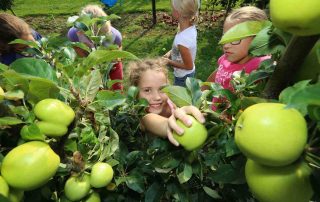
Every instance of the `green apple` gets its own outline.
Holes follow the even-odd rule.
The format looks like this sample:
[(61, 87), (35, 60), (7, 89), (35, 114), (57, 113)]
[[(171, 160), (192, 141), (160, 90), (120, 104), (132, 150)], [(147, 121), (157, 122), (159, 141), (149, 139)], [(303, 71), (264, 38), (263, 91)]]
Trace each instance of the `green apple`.
[(84, 202), (101, 202), (101, 200), (100, 196), (97, 192), (93, 192), (93, 193), (89, 195), (87, 199), (84, 200)]
[(183, 124), (184, 123), (179, 120), (177, 120), (177, 125), (183, 129), (184, 129), (184, 133), (182, 135), (178, 135), (174, 130), (173, 135), (174, 139), (178, 141), (186, 150), (191, 151), (201, 147), (207, 138), (207, 130), (204, 125), (199, 122), (192, 116), (188, 115), (189, 119), (191, 119), (192, 123), (191, 127), (188, 127)]
[(49, 122), (43, 121), (37, 121), (36, 124), (42, 133), (48, 136), (53, 137), (60, 137), (64, 135), (68, 132), (68, 128), (65, 125), (56, 123)]
[(293, 34), (302, 36), (315, 35), (320, 33), (320, 0), (309, 0), (305, 1), (297, 0), (270, 0), (270, 15), (274, 26), (282, 30)]
[(112, 167), (107, 163), (101, 162), (95, 163), (92, 167), (90, 178), (90, 182), (91, 186), (95, 188), (99, 188), (107, 186), (111, 181), (114, 173)]
[(285, 104), (275, 103), (260, 103), (251, 106), (244, 110), (237, 121), (235, 129), (235, 141), (241, 152), (249, 158), (264, 165), (275, 166), (283, 166), (291, 163), (298, 159), (303, 151), (307, 141), (307, 124), (300, 112), (292, 108), (286, 108)]
[(65, 195), (69, 200), (74, 201), (78, 201), (83, 198), (89, 193), (90, 189), (90, 179), (89, 175), (85, 174), (84, 174), (80, 176), (71, 176), (66, 182), (64, 188)]
[(257, 163), (249, 159), (248, 158), (245, 168), (245, 174), (248, 185), (251, 191), (256, 198), (261, 202), (307, 202), (312, 198), (313, 192), (310, 182), (309, 177), (311, 173), (311, 169), (305, 162), (301, 161), (296, 162), (287, 166), (281, 167), (274, 167), (264, 166)]
[(4, 99), (4, 91), (0, 85), (0, 101)]
[(2, 195), (6, 197), (8, 196), (9, 192), (9, 187), (7, 183), (1, 175), (0, 178), (0, 195)]
[(23, 190), (13, 189), (15, 188), (10, 188), (10, 190), (8, 198), (9, 198), (11, 202), (21, 202), (23, 198), (24, 194), (24, 191)]
[(63, 102), (59, 100), (55, 99), (50, 99), (50, 98), (42, 100), (35, 105), (34, 110), (36, 117), (42, 121), (50, 122), (60, 124), (67, 126), (73, 121), (75, 117), (75, 113), (72, 108)]

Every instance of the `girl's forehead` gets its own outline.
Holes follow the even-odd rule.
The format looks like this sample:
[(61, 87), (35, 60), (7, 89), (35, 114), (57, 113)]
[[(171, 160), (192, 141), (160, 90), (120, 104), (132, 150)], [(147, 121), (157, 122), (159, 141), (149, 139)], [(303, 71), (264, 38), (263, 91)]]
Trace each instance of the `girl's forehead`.
[(167, 81), (166, 74), (164, 72), (155, 70), (147, 70), (141, 74), (140, 79), (139, 85), (141, 86), (142, 85), (158, 84), (161, 83), (167, 83)]

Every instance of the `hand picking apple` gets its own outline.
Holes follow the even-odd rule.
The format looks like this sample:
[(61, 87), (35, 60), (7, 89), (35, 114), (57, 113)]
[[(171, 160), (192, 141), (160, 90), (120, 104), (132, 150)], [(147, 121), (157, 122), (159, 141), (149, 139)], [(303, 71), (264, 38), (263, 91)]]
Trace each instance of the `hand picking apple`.
[[(199, 148), (205, 141), (207, 137), (207, 131), (203, 124), (205, 120), (201, 113), (196, 107), (192, 106), (185, 106), (174, 111), (173, 115), (168, 119), (168, 138), (170, 142), (177, 146), (180, 144), (187, 150), (190, 151)], [(172, 131), (170, 131), (173, 130), (173, 134)]]

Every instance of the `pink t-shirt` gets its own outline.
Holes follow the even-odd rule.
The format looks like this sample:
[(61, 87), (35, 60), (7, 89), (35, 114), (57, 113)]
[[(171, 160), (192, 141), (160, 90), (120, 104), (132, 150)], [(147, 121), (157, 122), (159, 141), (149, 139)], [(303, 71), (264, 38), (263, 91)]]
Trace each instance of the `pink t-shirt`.
[(256, 57), (255, 57), (251, 59), (247, 62), (243, 64), (239, 64), (230, 62), (227, 60), (225, 55), (223, 55), (219, 58), (218, 63), (219, 67), (218, 68), (215, 77), (215, 82), (220, 84), (226, 89), (234, 90), (230, 82), (231, 80), (232, 74), (237, 71), (240, 71), (245, 70), (245, 72), (249, 74), (250, 73), (258, 68), (261, 62), (265, 60), (270, 58), (270, 56)]
[[(232, 86), (230, 80), (231, 82), (232, 75), (234, 72), (239, 71), (245, 70), (245, 72), (249, 74), (250, 73), (258, 68), (261, 62), (267, 59), (271, 58), (271, 56), (254, 57), (247, 62), (248, 63), (240, 64), (230, 62), (227, 60), (225, 55), (223, 55), (219, 58), (218, 62), (219, 66), (216, 72), (215, 78), (215, 82), (220, 84), (224, 87), (222, 88), (228, 89), (232, 91), (234, 90)], [(212, 106), (212, 110), (215, 111), (217, 110), (217, 106), (214, 104), (225, 102), (225, 98), (218, 98), (214, 97), (212, 101), (213, 102)]]

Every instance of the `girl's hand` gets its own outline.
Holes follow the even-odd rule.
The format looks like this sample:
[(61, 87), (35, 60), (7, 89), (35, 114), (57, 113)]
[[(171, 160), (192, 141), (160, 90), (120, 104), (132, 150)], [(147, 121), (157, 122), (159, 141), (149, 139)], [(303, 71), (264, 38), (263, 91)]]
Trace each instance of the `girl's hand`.
[(169, 51), (164, 55), (162, 56), (165, 58), (170, 59), (171, 57), (171, 50)]
[(204, 123), (205, 121), (205, 119), (201, 112), (200, 113), (199, 109), (193, 106), (185, 106), (181, 108), (177, 108), (169, 118), (168, 121), (167, 136), (170, 142), (176, 146), (179, 146), (179, 144), (174, 138), (172, 134), (172, 131), (175, 131), (178, 135), (182, 135), (184, 132), (184, 130), (178, 126), (177, 121), (176, 123), (177, 119), (178, 119), (184, 123), (187, 127), (190, 127), (192, 125), (192, 121), (189, 119), (187, 115), (191, 115), (195, 117), (200, 123)]

